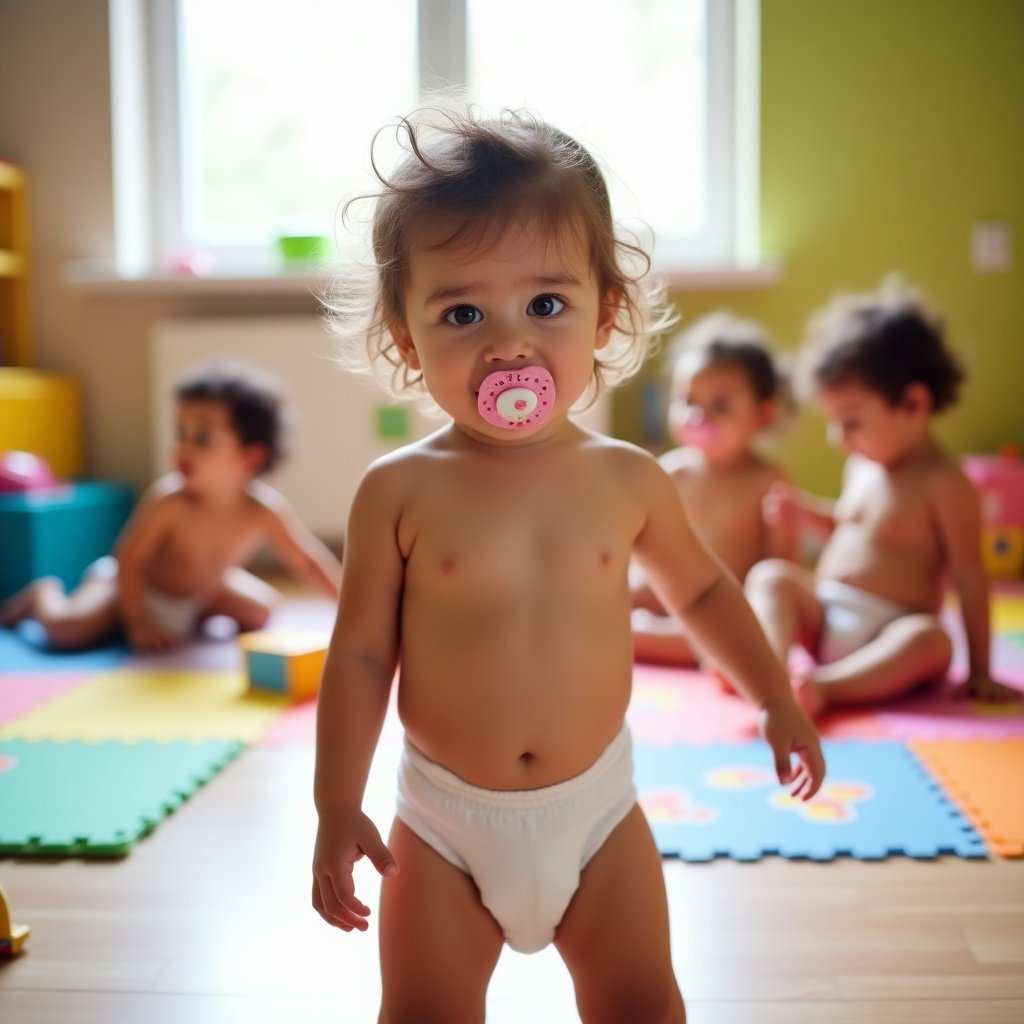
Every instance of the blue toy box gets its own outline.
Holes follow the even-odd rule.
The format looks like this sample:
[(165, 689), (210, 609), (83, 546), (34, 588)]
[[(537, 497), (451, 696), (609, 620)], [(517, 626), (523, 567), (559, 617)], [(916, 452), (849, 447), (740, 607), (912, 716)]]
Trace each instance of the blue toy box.
[(111, 552), (114, 542), (131, 512), (134, 502), (133, 490), (126, 484), (90, 481), (71, 483), (57, 488), (0, 495), (0, 600), (9, 596), (39, 576), (56, 575), (70, 588), (77, 585), (85, 568), (98, 558)]

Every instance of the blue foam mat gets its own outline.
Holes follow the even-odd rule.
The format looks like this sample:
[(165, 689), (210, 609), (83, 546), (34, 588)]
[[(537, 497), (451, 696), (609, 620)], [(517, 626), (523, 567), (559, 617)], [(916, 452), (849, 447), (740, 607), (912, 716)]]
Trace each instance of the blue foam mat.
[(721, 856), (748, 862), (769, 855), (825, 861), (841, 856), (874, 861), (894, 854), (927, 859), (950, 853), (967, 859), (987, 856), (984, 841), (905, 745), (899, 742), (835, 741), (823, 743), (829, 771), (821, 792), (810, 802), (794, 801), (776, 779), (770, 750), (764, 743), (658, 747), (638, 745), (634, 752), (637, 788), (661, 854), (689, 861), (707, 861)]
[(77, 671), (88, 669), (101, 669), (119, 666), (130, 657), (132, 652), (124, 642), (116, 641), (89, 650), (69, 652), (49, 650), (43, 644), (42, 628), (36, 622), (26, 621), (14, 629), (0, 629), (0, 671), (23, 673), (28, 672)]

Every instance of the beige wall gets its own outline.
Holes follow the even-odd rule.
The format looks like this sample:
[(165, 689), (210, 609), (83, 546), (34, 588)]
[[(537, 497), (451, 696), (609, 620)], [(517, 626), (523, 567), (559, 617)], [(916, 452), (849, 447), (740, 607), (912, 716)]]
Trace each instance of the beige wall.
[(115, 297), (84, 294), (63, 283), (64, 266), (69, 260), (112, 258), (114, 245), (107, 0), (0, 0), (0, 156), (25, 166), (31, 179), (32, 281), (36, 363), (41, 367), (70, 373), (79, 378), (84, 389), (86, 445), (89, 472), (99, 477), (125, 479), (141, 489), (151, 478), (148, 339), (152, 322), (167, 315), (314, 311), (312, 297), (269, 299)]

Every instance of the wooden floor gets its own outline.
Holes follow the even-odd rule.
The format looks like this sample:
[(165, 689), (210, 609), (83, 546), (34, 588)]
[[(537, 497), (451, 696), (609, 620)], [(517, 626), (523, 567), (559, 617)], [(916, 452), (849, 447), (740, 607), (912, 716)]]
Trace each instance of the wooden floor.
[[(148, 837), (123, 862), (0, 860), (0, 878), (12, 902), (15, 918), (33, 929), (27, 954), (0, 967), (0, 1020), (7, 1024), (358, 1024), (375, 1021), (378, 992), (375, 934), (345, 935), (322, 924), (309, 906), (309, 863), (314, 821), (310, 798), (313, 751), (308, 745), (250, 749)], [(1024, 862), (916, 861), (801, 863), (770, 858), (756, 864), (721, 862), (704, 865), (664, 864), (674, 927), (674, 956), (692, 1024), (872, 1024), (1024, 1022)], [(568, 979), (556, 954), (551, 949), (530, 958), (505, 951), (488, 996), (488, 1022), (562, 1024), (578, 1020)], [(372, 772), (369, 805), (376, 816), (390, 815), (396, 748), (382, 748)], [(375, 891), (368, 869), (361, 876), (363, 894)]]

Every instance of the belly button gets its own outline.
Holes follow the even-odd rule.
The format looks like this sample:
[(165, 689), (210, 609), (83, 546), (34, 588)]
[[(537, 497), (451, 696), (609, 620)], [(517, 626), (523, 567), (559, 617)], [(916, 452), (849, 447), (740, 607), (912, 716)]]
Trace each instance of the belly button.
[(533, 762), (535, 755), (530, 752), (525, 752), (520, 755), (519, 759), (522, 765), (527, 766)]

